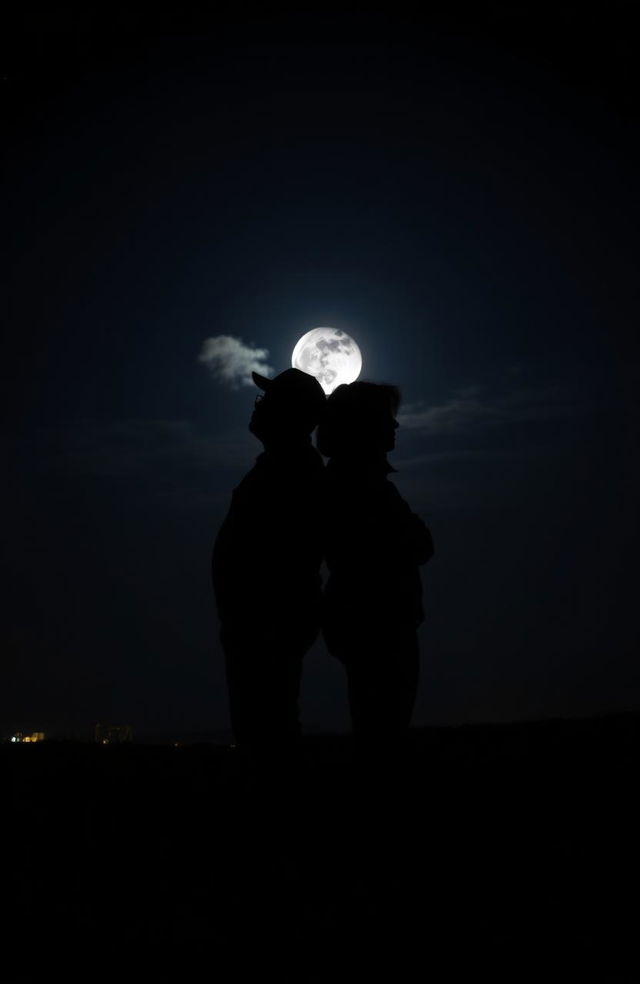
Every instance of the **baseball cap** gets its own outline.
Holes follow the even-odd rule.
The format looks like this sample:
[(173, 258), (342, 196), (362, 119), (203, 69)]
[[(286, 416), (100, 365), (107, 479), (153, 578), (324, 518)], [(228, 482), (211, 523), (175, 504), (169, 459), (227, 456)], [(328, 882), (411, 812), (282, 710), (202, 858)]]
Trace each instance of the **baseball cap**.
[(325, 394), (321, 385), (315, 377), (296, 368), (288, 368), (273, 378), (266, 378), (253, 370), (252, 377), (256, 385), (265, 392), (302, 411), (318, 415), (326, 400)]

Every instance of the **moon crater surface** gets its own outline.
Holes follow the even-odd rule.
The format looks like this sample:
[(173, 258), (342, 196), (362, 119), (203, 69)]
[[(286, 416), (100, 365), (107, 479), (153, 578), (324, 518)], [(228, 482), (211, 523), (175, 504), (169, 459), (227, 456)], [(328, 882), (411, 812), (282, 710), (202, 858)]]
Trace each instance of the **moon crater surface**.
[(292, 366), (317, 378), (326, 394), (329, 395), (337, 386), (354, 382), (359, 376), (362, 366), (362, 358), (360, 350), (354, 339), (343, 331), (329, 327), (319, 327), (309, 331), (298, 340), (292, 354)]

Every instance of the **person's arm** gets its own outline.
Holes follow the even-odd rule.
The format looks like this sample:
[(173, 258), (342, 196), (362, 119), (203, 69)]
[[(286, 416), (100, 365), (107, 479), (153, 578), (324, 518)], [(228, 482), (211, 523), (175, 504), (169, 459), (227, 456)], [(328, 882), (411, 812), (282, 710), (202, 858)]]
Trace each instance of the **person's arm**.
[(393, 534), (401, 551), (415, 563), (421, 565), (427, 563), (434, 554), (434, 544), (430, 529), (420, 517), (412, 511), (397, 489), (392, 483), (388, 482), (388, 494), (393, 504), (394, 521), (393, 526)]
[(410, 511), (410, 525), (407, 530), (409, 539), (415, 552), (415, 559), (418, 564), (425, 564), (430, 560), (434, 553), (434, 545), (432, 535), (430, 529), (419, 516)]

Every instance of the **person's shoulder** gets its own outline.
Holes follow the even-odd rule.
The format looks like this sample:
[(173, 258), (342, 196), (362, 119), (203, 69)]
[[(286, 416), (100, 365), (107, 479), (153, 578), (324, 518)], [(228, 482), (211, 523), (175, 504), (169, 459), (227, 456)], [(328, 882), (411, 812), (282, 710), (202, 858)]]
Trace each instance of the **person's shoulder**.
[(255, 494), (266, 485), (270, 483), (270, 471), (269, 463), (264, 460), (264, 456), (262, 453), (256, 460), (253, 466), (247, 471), (233, 490), (233, 498), (243, 500)]
[(266, 494), (272, 492), (285, 496), (300, 495), (302, 490), (319, 485), (323, 482), (325, 469), (323, 459), (317, 450), (311, 446), (303, 449), (297, 449), (290, 454), (266, 454), (258, 459), (251, 481), (252, 488), (257, 491), (259, 489)]
[(379, 493), (389, 505), (401, 510), (410, 510), (410, 506), (392, 479), (387, 475), (379, 487)]
[(309, 446), (294, 460), (290, 461), (290, 469), (292, 473), (300, 477), (304, 480), (316, 481), (324, 478), (326, 469), (322, 457), (315, 447)]

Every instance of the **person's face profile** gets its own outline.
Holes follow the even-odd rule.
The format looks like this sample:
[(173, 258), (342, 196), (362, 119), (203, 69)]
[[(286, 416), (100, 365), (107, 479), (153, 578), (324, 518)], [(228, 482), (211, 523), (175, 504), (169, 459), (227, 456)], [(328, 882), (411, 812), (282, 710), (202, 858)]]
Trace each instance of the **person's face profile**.
[(395, 443), (396, 431), (399, 427), (399, 423), (395, 416), (396, 409), (391, 400), (382, 410), (379, 422), (379, 431), (381, 447), (386, 453), (395, 449)]
[(395, 441), (396, 431), (399, 425), (397, 421), (393, 416), (389, 415), (389, 417), (385, 420), (381, 429), (381, 442), (385, 451), (390, 451), (395, 449)]
[(251, 415), (248, 427), (250, 432), (260, 439), (263, 435), (264, 431), (264, 424), (268, 411), (268, 401), (266, 401), (266, 393), (260, 392), (255, 396), (253, 411)]

